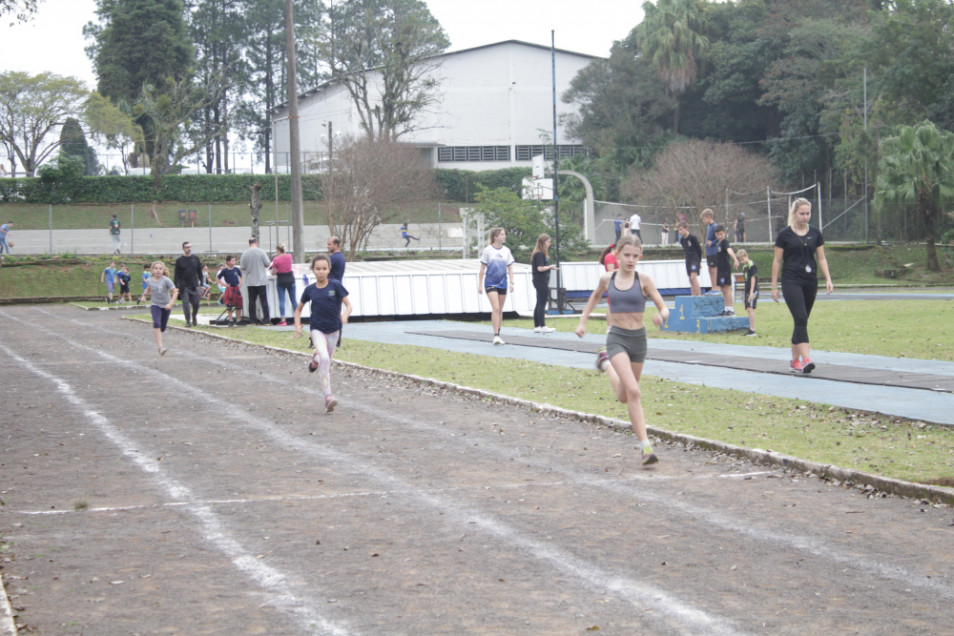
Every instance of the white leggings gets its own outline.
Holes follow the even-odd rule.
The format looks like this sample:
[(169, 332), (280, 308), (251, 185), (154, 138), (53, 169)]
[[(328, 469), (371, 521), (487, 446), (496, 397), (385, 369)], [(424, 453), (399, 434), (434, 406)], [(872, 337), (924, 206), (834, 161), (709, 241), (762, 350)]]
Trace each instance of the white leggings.
[(326, 398), (333, 395), (330, 383), (330, 363), (338, 340), (339, 330), (328, 334), (316, 329), (311, 329), (311, 337), (315, 352), (318, 358), (318, 371), (322, 385), (323, 391)]

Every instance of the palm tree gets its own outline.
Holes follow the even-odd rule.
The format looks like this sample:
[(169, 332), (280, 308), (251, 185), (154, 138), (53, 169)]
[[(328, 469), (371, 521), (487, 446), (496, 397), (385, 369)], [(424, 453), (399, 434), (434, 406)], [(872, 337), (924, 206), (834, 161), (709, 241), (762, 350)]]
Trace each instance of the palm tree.
[(674, 132), (678, 134), (680, 98), (701, 72), (703, 58), (709, 48), (709, 39), (697, 31), (702, 20), (701, 0), (658, 0), (655, 5), (649, 1), (643, 3), (644, 19), (638, 30), (637, 41), (640, 53), (646, 57), (663, 82), (667, 91), (676, 103), (673, 122)]
[(938, 129), (931, 121), (925, 121), (915, 126), (899, 126), (892, 135), (882, 139), (880, 146), (880, 158), (874, 198), (876, 209), (881, 210), (916, 205), (925, 227), (927, 247), (927, 268), (932, 271), (940, 271), (935, 245), (938, 223), (942, 217), (944, 204), (954, 199), (954, 134)]

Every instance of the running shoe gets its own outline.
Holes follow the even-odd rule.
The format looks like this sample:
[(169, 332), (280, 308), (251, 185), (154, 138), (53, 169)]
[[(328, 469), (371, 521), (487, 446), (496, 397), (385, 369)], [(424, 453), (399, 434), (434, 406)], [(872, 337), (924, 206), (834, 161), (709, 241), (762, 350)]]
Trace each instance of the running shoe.
[(749, 329), (745, 335), (746, 336), (757, 336), (757, 334), (754, 330), (750, 329)]
[(163, 357), (166, 353), (168, 349), (166, 348), (161, 348), (159, 351), (159, 355)]
[(543, 332), (545, 328), (544, 327), (540, 327), (538, 326), (539, 327), (534, 327), (533, 332), (536, 333), (541, 333)]
[(315, 356), (316, 355), (313, 355), (308, 365), (308, 368), (309, 372), (315, 372), (318, 368), (318, 362)]
[(794, 373), (799, 373), (803, 372), (803, 367), (802, 362), (797, 360), (793, 360), (790, 364), (790, 371)]
[(814, 370), (816, 365), (812, 362), (810, 358), (805, 358), (802, 363), (801, 373), (808, 374)]
[(653, 452), (652, 448), (650, 444), (646, 444), (642, 449), (641, 458), (642, 465), (646, 466), (659, 462), (658, 458)]
[(541, 333), (551, 333), (556, 331), (556, 329), (551, 327), (550, 327), (545, 326), (540, 328)]
[(598, 371), (602, 372), (604, 371), (603, 364), (608, 363), (609, 357), (605, 347), (598, 349), (595, 365)]
[(493, 339), (493, 344), (496, 345), (501, 345), (505, 344), (504, 340), (498, 335), (495, 335)]
[(332, 396), (330, 396), (325, 399), (325, 408), (326, 412), (331, 413), (334, 409), (337, 404), (336, 399)]
[(277, 323), (277, 326), (287, 326), (287, 323), (284, 319)]

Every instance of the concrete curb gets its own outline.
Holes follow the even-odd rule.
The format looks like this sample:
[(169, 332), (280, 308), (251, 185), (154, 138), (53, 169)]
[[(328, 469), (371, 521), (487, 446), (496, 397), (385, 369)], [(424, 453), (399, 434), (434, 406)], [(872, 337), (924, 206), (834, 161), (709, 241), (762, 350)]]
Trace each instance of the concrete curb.
[[(675, 432), (647, 425), (648, 432), (658, 438), (680, 443), (688, 447), (697, 447), (745, 458), (756, 463), (779, 466), (841, 482), (847, 486), (869, 491), (873, 490), (903, 497), (921, 499), (954, 506), (954, 489), (905, 481), (829, 464), (825, 464), (762, 449), (744, 447), (718, 441)], [(402, 378), (424, 385), (482, 398), (488, 398), (534, 411), (575, 418), (582, 421), (627, 430), (631, 427), (629, 422), (595, 414), (581, 412), (434, 379), (370, 367), (355, 363), (333, 360), (334, 364), (395, 378)], [(277, 352), (308, 357), (309, 353), (268, 345), (262, 345), (235, 340), (226, 336), (172, 326), (169, 327), (212, 338), (217, 338)], [(124, 317), (123, 319), (147, 321)]]
[(14, 620), (14, 616), (3, 582), (3, 577), (0, 575), (0, 636), (17, 636), (17, 628)]

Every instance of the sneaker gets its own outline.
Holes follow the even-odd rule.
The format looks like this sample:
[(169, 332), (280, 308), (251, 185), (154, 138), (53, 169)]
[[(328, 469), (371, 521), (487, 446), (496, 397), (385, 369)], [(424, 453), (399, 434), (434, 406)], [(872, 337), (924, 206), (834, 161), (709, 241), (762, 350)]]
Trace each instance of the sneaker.
[(308, 365), (308, 368), (309, 372), (315, 372), (318, 368), (318, 362), (315, 356), (316, 355), (313, 355)]
[(609, 362), (609, 357), (605, 347), (598, 349), (595, 366), (596, 365), (597, 371), (604, 372), (603, 365)]
[(551, 333), (556, 331), (556, 329), (551, 327), (550, 327), (545, 326), (540, 328), (541, 333)]
[(539, 327), (534, 327), (533, 332), (536, 333), (543, 333), (545, 328), (543, 327), (541, 327), (537, 326)]
[(790, 364), (790, 371), (794, 373), (800, 373), (803, 371), (803, 367), (802, 362), (797, 360), (793, 360)]
[(163, 347), (159, 350), (159, 354), (160, 356), (164, 356), (166, 353), (168, 349)]
[(285, 320), (281, 320), (281, 321), (277, 323), (277, 326), (287, 326), (287, 322)]
[(334, 409), (337, 404), (336, 399), (332, 396), (330, 396), (325, 399), (325, 408), (326, 412), (331, 413)]
[(496, 345), (501, 345), (505, 344), (504, 340), (498, 335), (495, 335), (493, 339), (493, 344)]
[(729, 317), (733, 317), (735, 316), (734, 309), (726, 309), (722, 314), (722, 316)]
[(749, 329), (745, 335), (746, 336), (757, 336), (757, 334), (754, 330), (750, 329)]
[(808, 358), (805, 358), (802, 363), (801, 372), (805, 374), (809, 374), (815, 369), (816, 365)]
[(643, 447), (641, 455), (641, 461), (644, 466), (650, 465), (659, 462), (658, 458), (653, 452), (651, 445), (647, 444), (647, 445)]
[(185, 324), (185, 328), (190, 328), (192, 327), (192, 323), (190, 322), (186, 322)]

